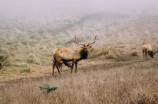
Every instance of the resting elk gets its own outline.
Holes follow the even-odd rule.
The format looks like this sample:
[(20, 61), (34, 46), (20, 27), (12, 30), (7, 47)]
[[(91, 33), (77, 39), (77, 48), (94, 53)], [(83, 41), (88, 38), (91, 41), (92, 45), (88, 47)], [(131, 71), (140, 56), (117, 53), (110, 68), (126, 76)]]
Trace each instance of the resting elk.
[(78, 45), (82, 45), (82, 47), (80, 48), (57, 48), (54, 53), (54, 57), (53, 70), (52, 74), (53, 76), (54, 72), (55, 65), (60, 75), (60, 71), (58, 66), (61, 64), (62, 61), (65, 65), (68, 64), (69, 61), (72, 61), (72, 67), (70, 66), (68, 67), (71, 67), (71, 73), (72, 73), (74, 65), (75, 63), (75, 73), (77, 73), (77, 65), (78, 61), (82, 60), (83, 59), (87, 59), (88, 57), (89, 52), (89, 48), (93, 47), (91, 45), (95, 43), (96, 37), (96, 35), (93, 42), (91, 43), (86, 44), (88, 45), (83, 44), (79, 44), (76, 39), (76, 35), (75, 37), (75, 41)]
[(153, 52), (151, 45), (146, 43), (145, 45), (144, 43), (142, 50), (143, 54), (143, 58), (144, 56), (146, 61), (149, 57), (150, 54), (150, 58), (151, 56), (153, 59), (154, 55), (158, 52), (158, 50), (155, 52)]

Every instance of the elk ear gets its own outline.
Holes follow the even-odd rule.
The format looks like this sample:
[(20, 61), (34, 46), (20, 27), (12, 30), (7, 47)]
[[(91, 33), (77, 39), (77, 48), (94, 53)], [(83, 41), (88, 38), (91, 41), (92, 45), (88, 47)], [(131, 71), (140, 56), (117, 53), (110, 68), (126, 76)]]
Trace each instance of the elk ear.
[(92, 48), (92, 46), (89, 46), (89, 48)]

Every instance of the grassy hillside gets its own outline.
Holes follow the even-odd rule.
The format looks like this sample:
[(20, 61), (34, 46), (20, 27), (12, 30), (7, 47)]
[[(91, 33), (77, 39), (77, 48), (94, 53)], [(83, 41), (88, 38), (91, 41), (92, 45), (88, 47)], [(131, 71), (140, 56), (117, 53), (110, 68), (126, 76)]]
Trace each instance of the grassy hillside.
[[(87, 65), (80, 67), (77, 74), (74, 73), (70, 75), (70, 70), (63, 71), (61, 76), (56, 73), (54, 76), (49, 75), (40, 77), (22, 78), (18, 80), (15, 80), (3, 82), (0, 83), (0, 104), (14, 104), (21, 103), (25, 104), (36, 103), (41, 104), (45, 103), (47, 104), (51, 103), (60, 104), (84, 104), (90, 103), (99, 104), (111, 103), (118, 104), (157, 104), (158, 100), (157, 92), (158, 88), (157, 86), (158, 78), (157, 73), (158, 75), (158, 69), (157, 71), (158, 66), (156, 60), (144, 61), (138, 61), (141, 59), (130, 62), (113, 62), (99, 63), (91, 65)], [(45, 92), (43, 94), (39, 87), (45, 83), (49, 83), (51, 86), (55, 86), (59, 87), (57, 90), (53, 91), (48, 94)]]
[(123, 14), (111, 12), (99, 12), (91, 14), (86, 14), (82, 16), (77, 16), (72, 18), (68, 17), (61, 17), (55, 18), (47, 17), (43, 18), (31, 17), (18, 17), (10, 18), (0, 17), (0, 59), (2, 62), (4, 58), (8, 58), (11, 62), (0, 71), (0, 80), (7, 78), (13, 78), (18, 75), (19, 76), (25, 76), (31, 74), (32, 72), (45, 73), (51, 72), (52, 62), (52, 56), (51, 51), (58, 47), (80, 47), (75, 44), (73, 40), (76, 35), (79, 42), (86, 43), (93, 41), (95, 35), (97, 35), (97, 40), (93, 47), (90, 51), (89, 59), (98, 60), (102, 59), (103, 60), (116, 60), (122, 56), (122, 55), (126, 55), (130, 56), (134, 52), (138, 53), (139, 57), (141, 54), (141, 47), (144, 42), (150, 43), (156, 51), (158, 48), (158, 39), (157, 35), (158, 31), (156, 27), (158, 26), (157, 15), (152, 16), (148, 15), (144, 15), (134, 16)]

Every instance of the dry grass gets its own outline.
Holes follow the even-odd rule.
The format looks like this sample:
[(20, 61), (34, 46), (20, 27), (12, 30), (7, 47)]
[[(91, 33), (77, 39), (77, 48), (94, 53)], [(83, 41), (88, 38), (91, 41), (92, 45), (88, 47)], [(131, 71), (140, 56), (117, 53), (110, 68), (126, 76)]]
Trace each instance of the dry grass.
[[(146, 42), (157, 48), (158, 40), (157, 34), (158, 32), (157, 15), (146, 15), (142, 17), (138, 15), (122, 18), (122, 15), (116, 13), (114, 16), (118, 19), (112, 18), (100, 20), (98, 17), (90, 19), (91, 17), (95, 17), (96, 14), (80, 16), (73, 17), (76, 19), (70, 19), (65, 16), (69, 22), (64, 22), (63, 17), (59, 20), (54, 20), (50, 17), (49, 25), (42, 21), (47, 21), (47, 19), (31, 18), (18, 18), (14, 20), (2, 18), (0, 25), (1, 25), (0, 32), (0, 62), (4, 58), (8, 58), (11, 60), (9, 64), (0, 71), (0, 80), (2, 85), (0, 85), (0, 104), (47, 104), (51, 103), (60, 104), (88, 104), (86, 103), (101, 104), (108, 103), (119, 104), (136, 103), (149, 97), (153, 98), (158, 95), (158, 89), (157, 84), (158, 80), (157, 64), (157, 60), (144, 62), (137, 61), (136, 65), (132, 63), (125, 65), (120, 63), (128, 63), (128, 61), (133, 61), (132, 58), (140, 59), (140, 57), (131, 57), (131, 50), (133, 51), (132, 56), (138, 56), (141, 52), (142, 43)], [(51, 50), (52, 50), (58, 47), (80, 47), (73, 44), (74, 35), (76, 35), (79, 42), (86, 43), (90, 43), (97, 33), (97, 39), (95, 44), (92, 45), (94, 49), (90, 50), (90, 53), (88, 61), (79, 62), (79, 68), (81, 64), (85, 70), (81, 70), (76, 74), (69, 75), (66, 72), (59, 76), (58, 75), (45, 77), (45, 75), (51, 74), (52, 62), (52, 57)], [(57, 86), (60, 88), (48, 95), (41, 92), (39, 86), (45, 83), (48, 83), (52, 86)], [(109, 68), (109, 63), (118, 61), (112, 64), (113, 68)], [(139, 98), (138, 94), (145, 94), (145, 97)], [(100, 63), (104, 61), (105, 66), (101, 68)], [(29, 78), (33, 76), (43, 76), (39, 78)], [(2, 80), (12, 80), (3, 84)], [(28, 79), (17, 80), (13, 81), (13, 79), (19, 79), (22, 78), (28, 78)], [(97, 64), (97, 67), (91, 67), (87, 68), (87, 66), (93, 66)], [(117, 63), (121, 65), (118, 68)]]
[[(143, 63), (140, 65), (135, 64), (131, 65), (127, 65), (122, 67), (112, 67), (109, 71), (109, 68), (103, 67), (99, 69), (101, 67), (98, 66), (91, 69), (85, 70), (87, 69), (81, 70), (77, 74), (73, 73), (72, 75), (66, 73), (60, 76), (56, 75), (51, 77), (35, 78), (24, 79), (20, 81), (21, 80), (17, 81), (16, 85), (15, 83), (6, 84), (5, 86), (1, 86), (0, 95), (0, 103), (3, 104), (36, 104), (34, 103), (43, 104), (47, 104), (51, 103), (58, 104), (88, 104), (86, 103), (95, 104), (103, 104), (107, 103), (120, 104), (126, 104), (135, 102), (140, 100), (140, 99), (137, 94), (142, 94), (149, 95), (146, 97), (151, 97), (151, 98), (158, 95), (157, 91), (158, 89), (157, 85), (158, 81), (158, 72), (156, 68), (145, 68), (144, 64)], [(48, 83), (52, 86), (58, 86), (59, 88), (55, 91), (51, 92), (47, 95), (46, 93), (42, 93), (42, 92), (39, 88), (39, 86), (45, 84), (43, 83)], [(148, 65), (149, 65), (149, 62), (144, 62)], [(142, 69), (139, 68), (142, 67)]]

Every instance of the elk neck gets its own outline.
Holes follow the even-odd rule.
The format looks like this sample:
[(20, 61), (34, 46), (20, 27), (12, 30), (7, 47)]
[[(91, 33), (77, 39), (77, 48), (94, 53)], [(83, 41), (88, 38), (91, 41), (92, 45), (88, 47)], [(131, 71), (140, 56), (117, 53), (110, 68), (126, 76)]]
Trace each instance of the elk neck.
[(149, 52), (150, 57), (152, 57), (153, 59), (154, 53), (153, 51), (149, 51), (148, 54)]
[(80, 51), (81, 59), (87, 59), (88, 55), (89, 52), (87, 48), (84, 48)]

